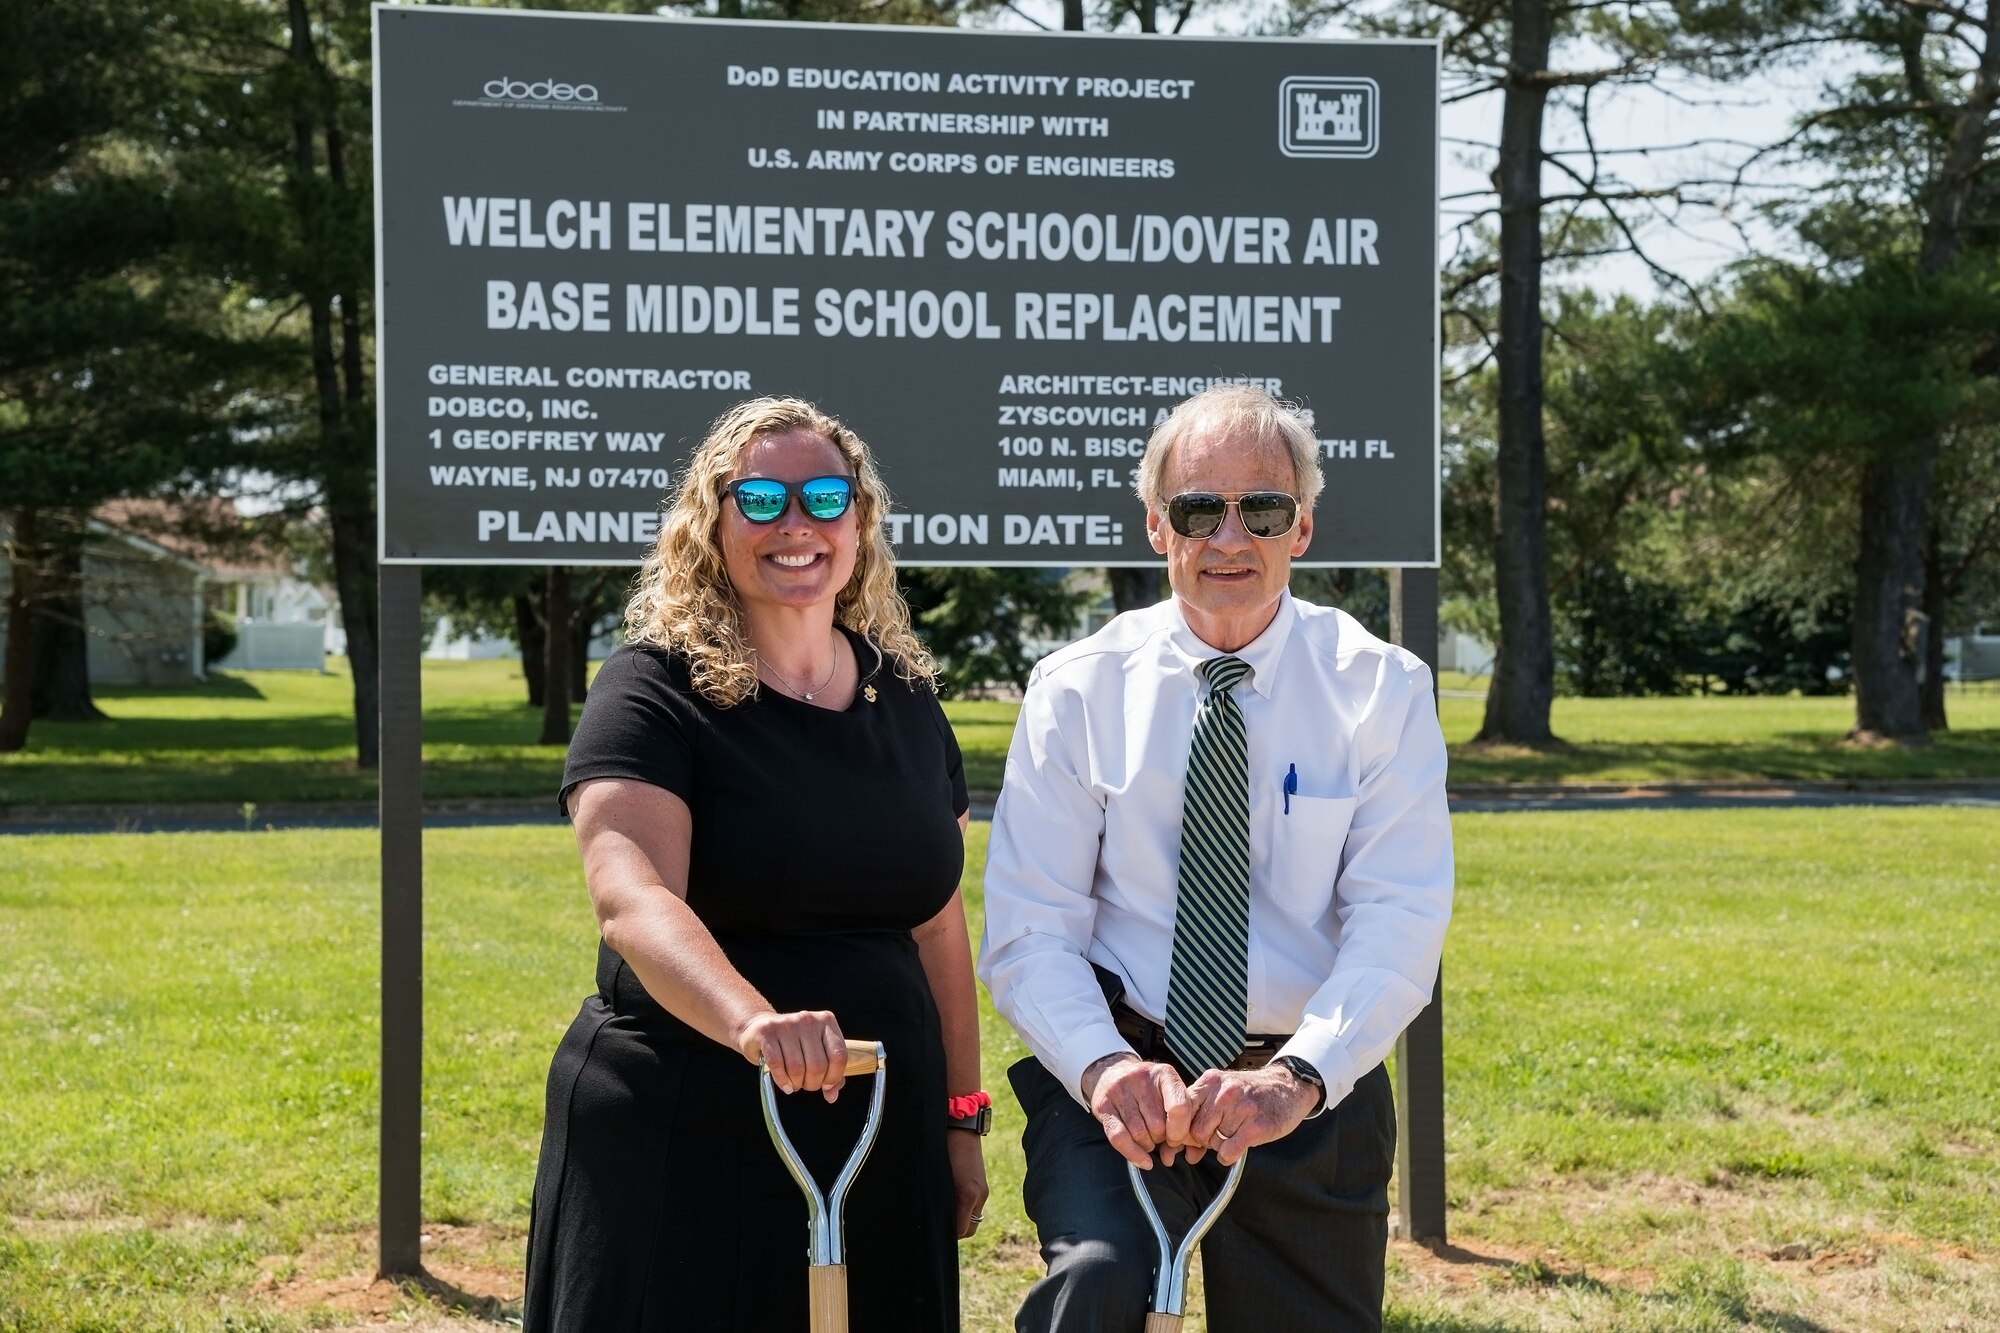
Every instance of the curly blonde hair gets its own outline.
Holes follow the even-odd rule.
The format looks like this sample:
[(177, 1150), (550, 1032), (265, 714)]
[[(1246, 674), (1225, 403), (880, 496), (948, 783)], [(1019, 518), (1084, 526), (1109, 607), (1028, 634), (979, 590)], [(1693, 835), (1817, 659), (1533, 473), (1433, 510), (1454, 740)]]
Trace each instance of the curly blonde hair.
[(851, 430), (810, 403), (796, 398), (764, 397), (743, 402), (719, 417), (689, 461), (678, 495), (664, 515), (657, 541), (643, 562), (624, 616), (629, 638), (681, 653), (689, 660), (694, 688), (717, 707), (731, 707), (755, 696), (759, 688), (755, 653), (743, 629), (738, 601), (727, 574), (719, 537), (724, 501), (723, 483), (731, 477), (744, 450), (757, 438), (803, 430), (825, 439), (841, 453), (854, 477), (858, 547), (853, 574), (836, 599), (835, 622), (869, 640), (905, 681), (934, 683), (935, 664), (912, 630), (909, 611), (896, 583), (893, 556), (882, 526), (891, 501), (865, 443)]

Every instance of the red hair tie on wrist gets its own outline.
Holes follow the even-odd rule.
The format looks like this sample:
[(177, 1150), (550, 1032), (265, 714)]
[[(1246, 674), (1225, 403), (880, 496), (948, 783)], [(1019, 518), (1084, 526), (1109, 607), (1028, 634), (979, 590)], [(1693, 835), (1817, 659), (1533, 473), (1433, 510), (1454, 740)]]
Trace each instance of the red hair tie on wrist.
[(983, 1109), (992, 1106), (991, 1096), (982, 1090), (967, 1094), (948, 1098), (948, 1114), (951, 1119), (960, 1120), (975, 1117)]

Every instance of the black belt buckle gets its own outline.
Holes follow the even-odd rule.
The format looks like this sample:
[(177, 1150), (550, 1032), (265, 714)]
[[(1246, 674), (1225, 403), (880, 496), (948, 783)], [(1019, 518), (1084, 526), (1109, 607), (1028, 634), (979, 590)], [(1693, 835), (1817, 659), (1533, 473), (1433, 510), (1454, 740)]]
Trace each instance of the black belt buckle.
[[(1166, 1041), (1164, 1027), (1137, 1013), (1117, 999), (1111, 1005), (1114, 1024), (1141, 1058), (1149, 1062), (1171, 1064), (1186, 1078), (1193, 1077), (1174, 1056)], [(1269, 1064), (1290, 1037), (1285, 1034), (1247, 1034), (1244, 1049), (1228, 1067), (1232, 1071), (1259, 1069)]]

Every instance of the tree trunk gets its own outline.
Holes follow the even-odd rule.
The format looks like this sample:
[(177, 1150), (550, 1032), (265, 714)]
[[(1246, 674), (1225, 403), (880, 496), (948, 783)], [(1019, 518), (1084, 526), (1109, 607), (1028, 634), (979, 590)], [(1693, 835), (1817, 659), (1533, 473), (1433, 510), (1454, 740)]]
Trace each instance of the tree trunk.
[(347, 652), (352, 675), (352, 695), (356, 728), (357, 767), (373, 771), (379, 764), (379, 626), (375, 548), (375, 520), (372, 510), (360, 515), (329, 505), (328, 519), (332, 538), (335, 580), (347, 642)]
[(7, 603), (7, 640), (0, 706), (0, 753), (17, 752), (25, 746), (32, 718), (32, 670), (36, 624), (35, 610), (37, 577), (40, 560), (38, 548), (39, 515), (32, 508), (15, 512), (7, 552), (11, 572)]
[(574, 608), (570, 623), (569, 637), (570, 649), (569, 674), (572, 702), (581, 703), (585, 700), (588, 686), (588, 652), (592, 628), (591, 605), (585, 604)]
[(55, 721), (98, 721), (106, 716), (93, 704), (89, 676), (88, 641), (82, 569), (84, 532), (80, 525), (62, 524), (57, 531), (38, 581), (35, 620), (31, 710), (35, 717)]
[(1499, 153), (1500, 247), (1498, 492), (1495, 505), (1494, 562), (1500, 637), (1479, 740), (1543, 746), (1554, 741), (1550, 720), (1554, 688), (1554, 651), (1546, 563), (1546, 494), (1543, 401), (1541, 285), (1541, 141), (1548, 88), (1540, 79), (1547, 66), (1553, 29), (1548, 0), (1512, 0), (1511, 45)]
[(1852, 649), (1856, 696), (1854, 739), (1921, 743), (1926, 739), (1918, 671), (1924, 656), (1922, 533), (1933, 460), (1908, 455), (1871, 460), (1863, 471)]
[[(1926, 587), (1925, 537), (1941, 438), (1934, 430), (1901, 449), (1881, 455), (1866, 465), (1861, 482), (1861, 538), (1856, 560), (1856, 599), (1852, 641), (1856, 700), (1855, 740), (1887, 739), (1906, 744), (1928, 743), (1924, 665), (1933, 657), (1930, 640), (1942, 633), (1942, 622), (1929, 616), (1933, 596)], [(2000, 5), (1989, 1), (1982, 23), (1983, 48), (1977, 73), (1965, 103), (1958, 108), (1924, 223), (1919, 262), (1926, 279), (1945, 273), (1956, 262), (1972, 191), (1983, 166), (1994, 108), (2000, 100)], [(1937, 717), (1943, 716), (1941, 670), (1937, 675)]]
[(1106, 570), (1115, 610), (1119, 614), (1156, 605), (1165, 595), (1163, 572), (1157, 568), (1114, 568)]
[(530, 708), (540, 708), (543, 704), (543, 672), (545, 652), (544, 629), (535, 595), (529, 592), (521, 592), (514, 595), (516, 627), (516, 640), (519, 647)]
[(545, 641), (543, 722), (538, 744), (567, 746), (570, 736), (570, 697), (563, 685), (569, 678), (570, 642), (565, 630), (570, 618), (569, 568), (554, 564), (547, 571), (545, 606)]
[(1948, 730), (1944, 669), (1945, 657), (1944, 649), (1947, 609), (1951, 589), (1942, 561), (1940, 521), (1934, 512), (1927, 526), (1923, 555), (1923, 586), (1922, 609), (1926, 628), (1925, 647), (1920, 683), (1922, 717), (1928, 731), (1936, 732)]
[[(372, 427), (373, 415), (367, 411), (369, 382), (364, 370), (362, 312), (352, 279), (365, 275), (350, 275), (350, 280), (338, 285), (336, 296), (341, 337), (340, 361), (348, 428), (356, 431)], [(343, 199), (349, 194), (345, 174), (344, 136), (339, 125), (338, 90), (322, 65), (324, 129), (328, 177)]]
[[(344, 397), (334, 343), (334, 294), (317, 275), (309, 275), (302, 294), (309, 318), (309, 341), (317, 417), (320, 469), (334, 554), (334, 575), (348, 643), (356, 733), (357, 767), (370, 771), (379, 765), (379, 640), (375, 558), (376, 532), (372, 440), (364, 439), (358, 410), (351, 430), (348, 406), (366, 396), (360, 373), (359, 326), (351, 298), (343, 299), (343, 319), (354, 331), (347, 349), (351, 368)], [(312, 184), (318, 169), (315, 110), (333, 114), (324, 92), (328, 74), (317, 58), (306, 0), (288, 0), (289, 58), (299, 68), (299, 85), (293, 108), (293, 202), (305, 235), (325, 235), (333, 223), (317, 211), (325, 206)], [(338, 131), (328, 123), (330, 166), (341, 167)]]

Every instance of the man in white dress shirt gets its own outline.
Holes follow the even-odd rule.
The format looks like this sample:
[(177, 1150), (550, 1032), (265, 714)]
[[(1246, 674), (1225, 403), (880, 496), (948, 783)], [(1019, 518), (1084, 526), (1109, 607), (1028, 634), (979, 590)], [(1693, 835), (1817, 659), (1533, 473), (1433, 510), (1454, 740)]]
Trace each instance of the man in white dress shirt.
[(1140, 1333), (1149, 1295), (1155, 1243), (1126, 1181), (1126, 1161), (1150, 1169), (1153, 1199), (1176, 1236), (1215, 1193), (1225, 1168), (1248, 1151), (1243, 1185), (1202, 1246), (1211, 1333), (1379, 1329), (1395, 1126), (1383, 1057), (1432, 994), (1451, 902), (1453, 863), (1445, 794), (1446, 758), (1427, 667), (1341, 612), (1290, 597), (1290, 562), (1307, 550), (1321, 477), (1314, 431), (1261, 388), (1224, 385), (1185, 401), (1151, 437), (1138, 477), (1152, 546), (1167, 558), (1173, 596), (1043, 660), (1030, 678), (990, 836), (980, 974), (1033, 1055), (1009, 1072), (1027, 1118), (1025, 1200), (1049, 1268), (1016, 1318), (1021, 1333)]

